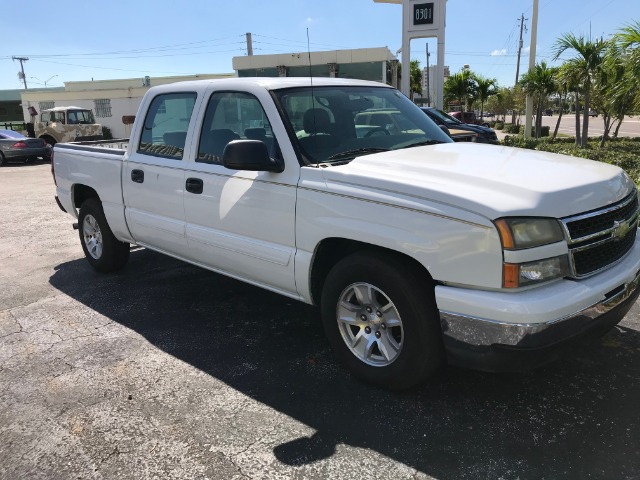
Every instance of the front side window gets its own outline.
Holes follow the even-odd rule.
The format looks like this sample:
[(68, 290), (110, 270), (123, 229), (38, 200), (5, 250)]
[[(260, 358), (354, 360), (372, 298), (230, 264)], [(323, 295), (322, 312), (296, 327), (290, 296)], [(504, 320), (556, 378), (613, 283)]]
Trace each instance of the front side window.
[(147, 113), (144, 124), (139, 146), (137, 152), (144, 154), (180, 160), (183, 156), (187, 133), (197, 94), (190, 92), (185, 93), (175, 93), (158, 95), (153, 99)]
[(269, 121), (259, 100), (252, 95), (239, 92), (216, 92), (211, 97), (208, 103), (200, 137), (196, 162), (218, 164), (222, 164), (223, 150), (230, 141), (243, 139), (258, 140), (264, 142), (272, 158), (279, 158), (279, 151)]
[(68, 124), (94, 124), (95, 120), (93, 114), (90, 110), (72, 110), (68, 112)]

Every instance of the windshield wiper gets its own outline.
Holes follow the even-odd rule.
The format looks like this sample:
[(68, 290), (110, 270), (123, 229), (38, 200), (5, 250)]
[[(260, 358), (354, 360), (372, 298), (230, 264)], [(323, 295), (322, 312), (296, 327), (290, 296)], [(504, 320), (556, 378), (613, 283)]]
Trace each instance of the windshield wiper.
[(400, 147), (401, 148), (409, 148), (413, 147), (431, 145), (444, 143), (444, 142), (436, 140), (425, 140), (427, 141), (422, 141), (414, 143)]
[(370, 154), (384, 152), (391, 150), (388, 148), (375, 148), (372, 147), (368, 148), (362, 148), (351, 150), (346, 151), (338, 153), (329, 157), (328, 160), (337, 160), (352, 159), (356, 157), (356, 156)]

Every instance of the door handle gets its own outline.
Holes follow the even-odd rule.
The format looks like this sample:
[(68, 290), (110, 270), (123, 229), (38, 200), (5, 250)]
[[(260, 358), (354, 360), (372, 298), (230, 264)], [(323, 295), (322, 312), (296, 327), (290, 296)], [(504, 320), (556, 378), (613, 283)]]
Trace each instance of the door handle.
[(139, 183), (143, 183), (144, 181), (144, 171), (136, 169), (135, 169), (131, 171), (131, 180), (134, 182)]
[(186, 181), (186, 190), (191, 193), (197, 194), (201, 194), (203, 191), (203, 182), (201, 179), (195, 178), (188, 178)]

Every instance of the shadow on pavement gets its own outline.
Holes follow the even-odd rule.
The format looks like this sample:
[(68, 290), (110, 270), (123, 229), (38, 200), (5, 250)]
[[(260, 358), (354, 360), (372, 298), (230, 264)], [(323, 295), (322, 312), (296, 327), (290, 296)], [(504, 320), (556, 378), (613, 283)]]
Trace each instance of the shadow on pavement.
[(482, 478), (636, 478), (640, 469), (639, 433), (640, 429), (640, 333), (619, 326), (598, 342), (550, 366), (524, 374), (488, 374), (449, 367), (418, 390), (399, 394), (382, 391), (358, 382), (333, 361), (315, 308), (145, 250), (133, 251), (127, 268), (119, 275), (97, 275), (84, 259), (59, 265), (49, 282), (61, 291), (107, 317), (143, 335), (153, 345), (229, 385), (235, 389), (315, 429), (316, 434), (279, 445), (273, 453), (284, 464), (301, 465), (332, 456), (338, 443), (371, 450), (439, 479)]

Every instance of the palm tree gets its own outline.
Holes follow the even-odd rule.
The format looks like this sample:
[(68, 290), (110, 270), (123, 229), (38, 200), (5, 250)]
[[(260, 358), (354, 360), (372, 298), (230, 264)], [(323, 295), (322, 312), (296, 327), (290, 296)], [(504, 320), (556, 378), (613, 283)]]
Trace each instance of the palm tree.
[[(561, 66), (557, 77), (560, 91), (572, 92), (573, 96), (575, 112), (575, 126), (576, 130), (575, 139), (575, 145), (581, 146), (581, 123), (580, 96), (582, 91), (581, 74), (584, 69), (582, 60), (574, 59), (566, 62)], [(560, 122), (559, 117), (553, 137), (556, 137)]]
[(640, 109), (640, 88), (638, 88), (638, 78), (640, 78), (640, 21), (636, 21), (620, 30), (613, 38), (615, 49), (620, 60), (624, 66), (625, 73), (621, 82), (616, 85), (618, 89), (615, 89), (617, 94), (624, 93), (632, 98), (632, 102), (635, 109)]
[(486, 78), (480, 75), (474, 75), (474, 78), (476, 86), (476, 98), (481, 104), (480, 118), (482, 121), (484, 108), (484, 104), (490, 96), (498, 94), (498, 87), (496, 79), (492, 79)]
[(568, 33), (561, 36), (556, 42), (554, 49), (554, 60), (557, 60), (566, 50), (574, 50), (577, 54), (574, 60), (580, 60), (581, 74), (581, 80), (583, 87), (584, 110), (581, 146), (586, 148), (588, 140), (588, 129), (591, 87), (594, 75), (601, 65), (603, 60), (603, 52), (606, 47), (606, 42), (601, 39), (596, 41), (586, 40), (584, 36), (576, 37), (573, 33)]
[(444, 96), (447, 101), (456, 100), (458, 101), (462, 111), (466, 110), (466, 105), (469, 97), (473, 96), (474, 87), (471, 72), (467, 69), (463, 69), (463, 70), (450, 76), (444, 83)]
[(536, 106), (536, 119), (535, 134), (536, 138), (540, 138), (542, 117), (542, 111), (544, 106), (544, 102), (548, 99), (549, 95), (557, 91), (557, 86), (555, 78), (558, 70), (557, 68), (548, 68), (546, 62), (543, 61), (527, 72), (522, 76), (519, 82), (525, 92), (533, 97), (535, 108)]

